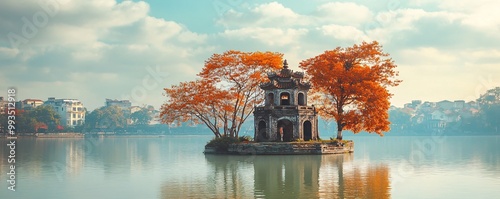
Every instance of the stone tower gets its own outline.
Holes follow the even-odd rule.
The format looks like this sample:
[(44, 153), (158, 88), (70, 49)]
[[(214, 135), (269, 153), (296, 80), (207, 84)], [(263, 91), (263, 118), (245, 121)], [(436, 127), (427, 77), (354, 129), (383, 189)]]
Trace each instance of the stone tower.
[(283, 141), (287, 142), (301, 139), (306, 141), (311, 140), (317, 140), (319, 136), (317, 127), (318, 123), (317, 114), (314, 106), (308, 106), (307, 101), (307, 93), (310, 88), (310, 83), (302, 81), (304, 73), (298, 72), (294, 72), (288, 68), (287, 62), (285, 59), (283, 69), (278, 73), (272, 72), (268, 74), (269, 82), (260, 84), (260, 88), (265, 91), (265, 104), (262, 106), (256, 106), (254, 113), (254, 121), (255, 131), (254, 140), (258, 142), (269, 141)]

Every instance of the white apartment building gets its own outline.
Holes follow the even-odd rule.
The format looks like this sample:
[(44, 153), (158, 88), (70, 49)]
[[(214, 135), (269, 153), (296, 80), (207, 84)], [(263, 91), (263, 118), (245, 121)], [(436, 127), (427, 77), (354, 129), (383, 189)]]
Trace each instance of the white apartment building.
[(35, 108), (44, 104), (45, 103), (41, 100), (37, 99), (26, 99), (22, 101), (22, 105), (23, 103), (24, 107), (28, 107)]
[(85, 120), (85, 109), (83, 105), (83, 103), (76, 99), (56, 99), (52, 97), (50, 97), (44, 104), (52, 106), (56, 112), (60, 115), (60, 119), (61, 125), (67, 126), (71, 126), (72, 127), (84, 124)]

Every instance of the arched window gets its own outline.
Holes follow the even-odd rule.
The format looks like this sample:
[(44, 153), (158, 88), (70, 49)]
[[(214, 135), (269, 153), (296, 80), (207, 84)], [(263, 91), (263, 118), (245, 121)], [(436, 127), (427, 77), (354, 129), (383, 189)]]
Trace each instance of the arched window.
[(299, 93), (298, 96), (298, 105), (306, 105), (305, 102), (305, 98), (303, 93)]
[(267, 97), (267, 105), (275, 105), (274, 100), (274, 94), (273, 93), (269, 93)]
[(281, 105), (290, 105), (290, 94), (288, 92), (284, 92), (280, 94)]

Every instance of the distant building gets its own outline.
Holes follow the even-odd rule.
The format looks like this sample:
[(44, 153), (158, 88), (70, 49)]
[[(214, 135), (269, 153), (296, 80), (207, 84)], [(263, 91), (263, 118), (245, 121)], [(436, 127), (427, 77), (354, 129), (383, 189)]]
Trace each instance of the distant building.
[(413, 108), (411, 109), (416, 108), (410, 103), (406, 103), (405, 105), (404, 103), (404, 108)]
[(428, 128), (434, 129), (438, 129), (445, 128), (446, 126), (447, 119), (446, 114), (441, 111), (437, 110), (436, 110), (432, 112), (430, 116), (431, 116), (430, 120), (428, 120)]
[(4, 100), (4, 97), (0, 97), (0, 114), (4, 114), (8, 113), (5, 111), (7, 111), (8, 101)]
[(106, 99), (105, 106), (109, 107), (110, 106), (117, 106), (123, 109), (130, 109), (131, 105), (131, 102), (128, 100), (118, 100)]
[(442, 109), (445, 110), (453, 109), (454, 107), (454, 103), (450, 101), (446, 100), (442, 100), (444, 101), (437, 102), (436, 105), (437, 107)]
[(142, 108), (138, 106), (131, 106), (130, 109), (130, 113), (134, 113), (138, 111), (142, 110)]
[(422, 103), (421, 100), (412, 100), (412, 102), (410, 103), (405, 103), (404, 106), (405, 109), (416, 109), (420, 106), (421, 106)]
[(26, 99), (22, 101), (23, 107), (25, 108), (29, 107), (30, 108), (35, 108), (44, 104), (44, 102), (42, 100), (38, 99)]
[(463, 100), (455, 100), (454, 103), (454, 108), (457, 109), (461, 109), (465, 108), (465, 101)]
[(105, 106), (108, 107), (112, 106), (116, 106), (122, 110), (126, 115), (130, 115), (131, 111), (131, 102), (128, 100), (118, 100), (106, 99)]
[(85, 121), (85, 109), (83, 105), (83, 103), (76, 99), (56, 99), (52, 97), (51, 97), (43, 104), (47, 105), (52, 106), (56, 112), (60, 115), (60, 121), (62, 125), (69, 126), (73, 127), (79, 125), (83, 125)]
[(445, 113), (442, 112), (438, 110), (436, 110), (432, 112), (431, 117), (432, 120), (446, 120), (446, 116)]
[(417, 106), (423, 103), (422, 102), (421, 100), (412, 100), (412, 105), (416, 107)]

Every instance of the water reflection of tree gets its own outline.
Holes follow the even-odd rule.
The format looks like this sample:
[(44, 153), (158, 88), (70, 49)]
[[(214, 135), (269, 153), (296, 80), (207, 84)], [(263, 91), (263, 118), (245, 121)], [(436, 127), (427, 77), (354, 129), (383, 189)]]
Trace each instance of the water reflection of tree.
[(388, 166), (384, 165), (373, 166), (368, 168), (354, 167), (349, 164), (352, 158), (352, 154), (344, 155), (304, 156), (264, 156), (255, 158), (254, 163), (254, 197), (277, 198), (390, 198), (390, 188), (389, 171)]
[(344, 176), (345, 182), (344, 181), (345, 187), (344, 194), (350, 198), (390, 198), (390, 189), (389, 170), (386, 165), (380, 165), (376, 166), (367, 168), (364, 172), (359, 168), (355, 168), (352, 173), (348, 173)]
[(337, 155), (269, 156), (229, 156), (207, 155), (205, 157), (209, 165), (206, 177), (185, 178), (167, 181), (163, 184), (161, 194), (163, 198), (390, 198), (390, 190), (389, 169), (387, 165), (378, 165), (366, 167), (354, 166), (351, 162), (353, 154)]

